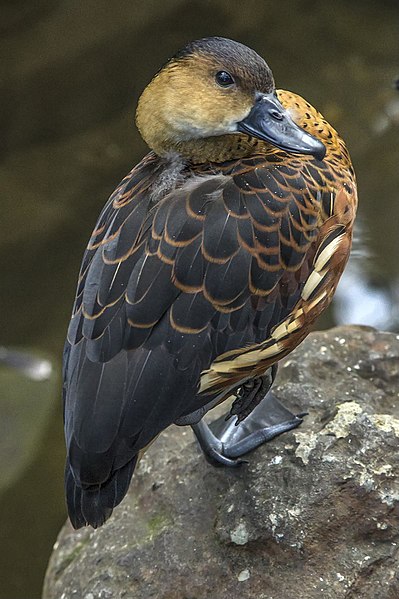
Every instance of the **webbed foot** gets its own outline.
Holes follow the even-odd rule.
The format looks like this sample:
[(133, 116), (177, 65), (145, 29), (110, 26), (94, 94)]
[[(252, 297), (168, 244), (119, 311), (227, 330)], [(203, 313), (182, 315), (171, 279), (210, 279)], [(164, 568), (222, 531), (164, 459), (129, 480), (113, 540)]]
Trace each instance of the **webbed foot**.
[(237, 416), (227, 422), (223, 419), (218, 420), (209, 427), (204, 420), (191, 426), (208, 462), (216, 466), (226, 466), (235, 467), (245, 462), (239, 458), (266, 442), (283, 433), (298, 427), (303, 421), (304, 413), (295, 415), (279, 402), (270, 390), (262, 400), (241, 423)]

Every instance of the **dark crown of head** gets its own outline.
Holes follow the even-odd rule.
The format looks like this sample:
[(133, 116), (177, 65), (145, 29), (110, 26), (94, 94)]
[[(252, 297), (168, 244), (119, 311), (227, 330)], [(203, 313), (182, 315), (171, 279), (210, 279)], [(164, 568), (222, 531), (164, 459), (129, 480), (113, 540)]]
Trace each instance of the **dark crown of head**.
[(221, 69), (226, 70), (239, 80), (246, 88), (249, 85), (254, 89), (261, 92), (268, 93), (274, 90), (274, 82), (272, 71), (262, 57), (259, 56), (254, 50), (238, 42), (222, 37), (209, 37), (190, 42), (173, 56), (171, 60), (173, 62), (186, 59), (194, 55), (202, 55), (219, 64)]

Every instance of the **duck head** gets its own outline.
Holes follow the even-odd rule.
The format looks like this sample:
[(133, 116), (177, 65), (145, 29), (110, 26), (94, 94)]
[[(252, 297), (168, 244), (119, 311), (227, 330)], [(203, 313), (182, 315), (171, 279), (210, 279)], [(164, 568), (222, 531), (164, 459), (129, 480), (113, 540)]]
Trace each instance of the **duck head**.
[(176, 54), (155, 76), (140, 97), (136, 115), (136, 122), (143, 139), (161, 157), (173, 151), (195, 162), (218, 161), (250, 155), (259, 139), (291, 153), (311, 154), (321, 161), (325, 154), (325, 146), (321, 141), (298, 126), (277, 98), (272, 72), (264, 60), (253, 50), (237, 42), (219, 37), (211, 37), (192, 42)]

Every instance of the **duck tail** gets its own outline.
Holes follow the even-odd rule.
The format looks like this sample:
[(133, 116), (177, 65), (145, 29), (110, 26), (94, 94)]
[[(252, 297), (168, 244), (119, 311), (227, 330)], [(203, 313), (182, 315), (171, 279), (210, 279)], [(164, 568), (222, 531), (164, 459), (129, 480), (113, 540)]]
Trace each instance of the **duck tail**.
[(115, 471), (109, 480), (103, 484), (84, 487), (80, 486), (76, 481), (74, 477), (68, 459), (65, 470), (65, 484), (67, 505), (69, 517), (73, 527), (77, 529), (90, 524), (93, 528), (101, 527), (111, 515), (114, 507), (120, 503), (126, 494), (139, 456), (136, 456), (121, 468)]

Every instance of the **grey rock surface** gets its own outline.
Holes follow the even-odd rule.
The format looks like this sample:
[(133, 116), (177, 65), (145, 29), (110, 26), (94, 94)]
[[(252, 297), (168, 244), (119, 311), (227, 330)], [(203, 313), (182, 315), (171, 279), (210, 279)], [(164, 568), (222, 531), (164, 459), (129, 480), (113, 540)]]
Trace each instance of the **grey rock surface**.
[(97, 532), (89, 528), (74, 532), (67, 522), (60, 533), (48, 568), (42, 599), (197, 599), (212, 598), (301, 599), (326, 598), (397, 599), (399, 595), (399, 336), (359, 327), (341, 327), (325, 332), (313, 333), (281, 366), (276, 386), (277, 397), (295, 411), (309, 410), (309, 414), (301, 428), (280, 437), (250, 454), (248, 464), (233, 470), (212, 468), (200, 455), (189, 429), (170, 428), (152, 446), (138, 467), (129, 494), (107, 523)]

